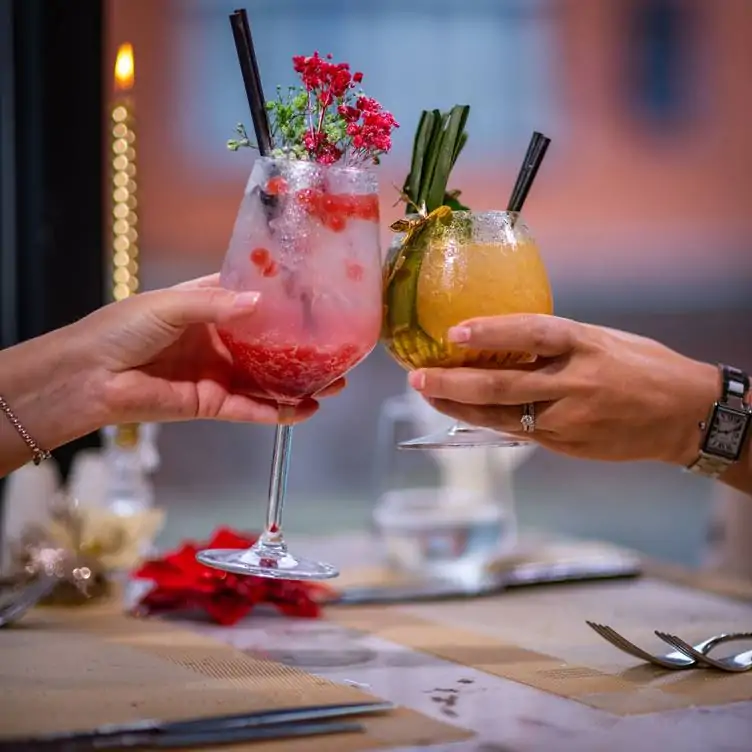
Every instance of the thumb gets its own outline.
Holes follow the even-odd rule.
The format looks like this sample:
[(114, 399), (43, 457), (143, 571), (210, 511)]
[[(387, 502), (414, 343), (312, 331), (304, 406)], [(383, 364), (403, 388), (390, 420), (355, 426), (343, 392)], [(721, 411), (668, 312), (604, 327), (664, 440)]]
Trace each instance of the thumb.
[(178, 328), (200, 323), (219, 323), (235, 317), (251, 313), (255, 308), (260, 296), (258, 292), (237, 292), (218, 287), (197, 287), (195, 288), (174, 288), (151, 293), (146, 293), (139, 296), (143, 302), (150, 307), (152, 313), (169, 325)]
[(578, 343), (583, 325), (571, 320), (542, 314), (509, 314), (468, 320), (449, 330), (448, 335), (449, 340), (475, 349), (500, 350), (512, 352), (522, 352), (545, 357), (556, 357), (571, 351)]

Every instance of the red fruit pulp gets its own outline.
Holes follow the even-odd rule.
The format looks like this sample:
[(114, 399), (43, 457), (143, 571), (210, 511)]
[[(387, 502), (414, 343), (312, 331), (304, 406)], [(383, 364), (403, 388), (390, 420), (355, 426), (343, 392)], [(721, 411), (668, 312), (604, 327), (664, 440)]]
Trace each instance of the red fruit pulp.
[(355, 282), (358, 282), (362, 280), (364, 275), (364, 270), (363, 266), (355, 262), (349, 261), (346, 264), (346, 274), (347, 278)]
[(337, 346), (313, 345), (276, 345), (265, 343), (249, 343), (240, 341), (224, 331), (220, 331), (220, 337), (232, 355), (237, 378), (236, 385), (259, 397), (285, 403), (294, 403), (316, 394), (344, 374), (364, 357), (371, 350), (369, 345), (351, 343)]
[(264, 268), (269, 263), (270, 257), (269, 251), (265, 248), (257, 247), (250, 254), (250, 259), (252, 263), (260, 268)]
[(267, 182), (266, 191), (269, 195), (284, 195), (287, 191), (287, 182), (280, 176), (274, 176)]
[(263, 268), (261, 273), (263, 277), (273, 277), (277, 275), (279, 270), (279, 267), (276, 261), (270, 260)]
[(352, 218), (368, 221), (379, 222), (379, 204), (377, 195), (365, 195), (333, 194), (311, 188), (307, 188), (297, 192), (295, 196), (296, 200), (306, 211), (335, 232), (341, 232)]

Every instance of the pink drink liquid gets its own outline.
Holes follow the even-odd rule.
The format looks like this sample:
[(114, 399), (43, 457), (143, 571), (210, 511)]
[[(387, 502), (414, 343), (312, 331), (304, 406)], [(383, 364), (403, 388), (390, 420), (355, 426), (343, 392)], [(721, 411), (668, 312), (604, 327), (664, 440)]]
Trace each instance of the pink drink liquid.
[(316, 394), (346, 373), (358, 363), (374, 348), (374, 335), (379, 323), (365, 320), (358, 326), (349, 326), (349, 340), (335, 343), (281, 344), (261, 338), (254, 341), (244, 341), (226, 331), (220, 331), (220, 337), (232, 355), (239, 385), (256, 396), (285, 404), (294, 403)]
[[(374, 348), (380, 335), (382, 308), (378, 229), (379, 205), (375, 193), (357, 194), (328, 189), (326, 185), (295, 187), (279, 175), (268, 179), (260, 177), (266, 195), (274, 197), (275, 207), (270, 213), (261, 203), (255, 188), (245, 194), (222, 271), (222, 284), (231, 289), (256, 290), (262, 295), (257, 309), (245, 320), (220, 329), (220, 336), (234, 360), (236, 385), (248, 393), (283, 404), (293, 404), (319, 392), (349, 371)], [(354, 179), (349, 173), (342, 171), (331, 179)], [(258, 177), (254, 172), (251, 185)]]

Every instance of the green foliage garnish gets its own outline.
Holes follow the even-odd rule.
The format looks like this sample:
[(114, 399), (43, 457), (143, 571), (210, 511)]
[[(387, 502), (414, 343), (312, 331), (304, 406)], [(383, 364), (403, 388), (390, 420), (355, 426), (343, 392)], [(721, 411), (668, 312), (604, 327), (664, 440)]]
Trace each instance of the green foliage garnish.
[[(310, 56), (293, 56), (293, 67), (301, 80), (301, 86), (277, 87), (276, 98), (265, 105), (271, 131), (272, 157), (314, 161), (330, 165), (340, 162), (351, 167), (378, 163), (381, 155), (389, 152), (392, 145), (392, 130), (400, 126), (394, 117), (377, 101), (356, 88), (363, 80), (363, 73), (359, 71), (351, 72), (349, 63), (333, 63), (331, 53), (323, 58), (316, 52)], [(251, 142), (243, 126), (235, 128), (239, 138), (228, 141), (228, 149), (235, 151), (242, 147), (256, 148)]]
[(468, 138), (465, 128), (470, 109), (469, 105), (456, 105), (448, 112), (443, 113), (436, 109), (423, 111), (415, 134), (410, 171), (403, 186), (403, 192), (408, 201), (405, 214), (413, 213), (415, 207), (424, 207), (428, 214), (443, 205), (447, 206), (456, 211), (469, 209), (459, 201), (460, 191), (448, 191), (447, 186), (451, 172)]

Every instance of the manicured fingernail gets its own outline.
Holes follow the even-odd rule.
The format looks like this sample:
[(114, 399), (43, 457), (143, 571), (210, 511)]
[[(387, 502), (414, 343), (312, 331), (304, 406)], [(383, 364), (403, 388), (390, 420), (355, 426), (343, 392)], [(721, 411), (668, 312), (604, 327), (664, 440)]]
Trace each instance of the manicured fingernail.
[(241, 292), (236, 295), (234, 306), (240, 308), (247, 309), (255, 306), (260, 298), (260, 293), (256, 292)]
[(448, 338), (451, 342), (462, 343), (469, 341), (471, 334), (471, 330), (467, 327), (457, 326), (449, 329), (448, 334)]
[(425, 374), (421, 371), (411, 372), (408, 376), (408, 382), (411, 387), (419, 391), (424, 389), (426, 381)]

